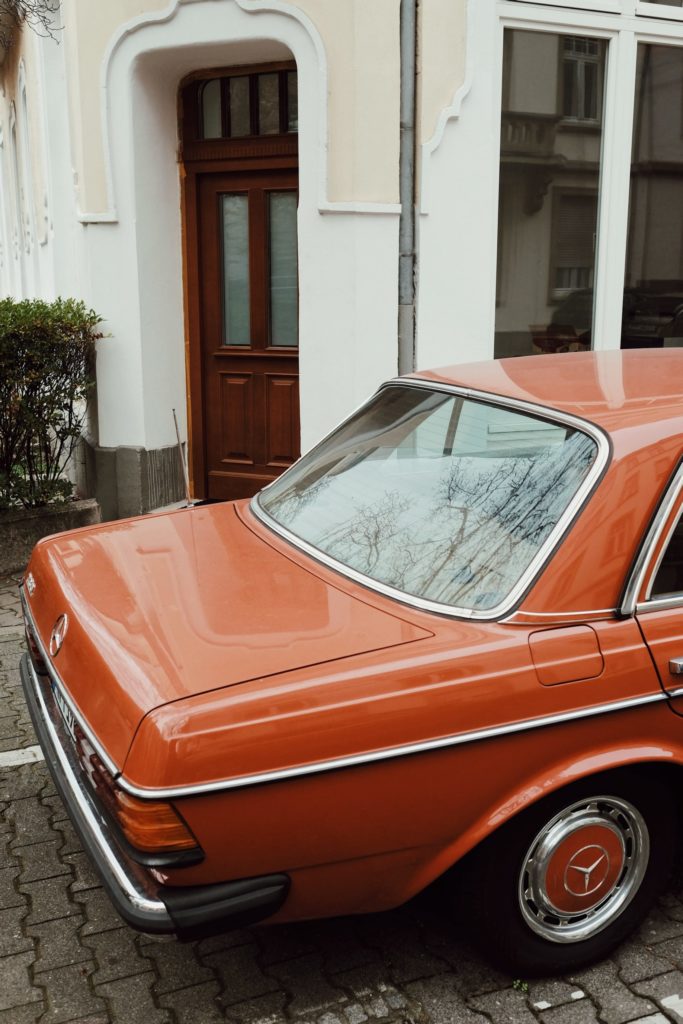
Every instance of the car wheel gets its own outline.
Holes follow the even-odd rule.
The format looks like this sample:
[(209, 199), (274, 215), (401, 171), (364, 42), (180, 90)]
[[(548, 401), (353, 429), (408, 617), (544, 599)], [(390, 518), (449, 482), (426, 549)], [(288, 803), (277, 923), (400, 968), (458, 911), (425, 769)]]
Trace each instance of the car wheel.
[(475, 929), (487, 955), (509, 969), (533, 976), (566, 971), (601, 958), (627, 936), (644, 915), (670, 875), (677, 839), (677, 813), (672, 796), (660, 772), (639, 775), (627, 770), (586, 779), (546, 798), (501, 829), (482, 848), (469, 875), (470, 902), (475, 912)]

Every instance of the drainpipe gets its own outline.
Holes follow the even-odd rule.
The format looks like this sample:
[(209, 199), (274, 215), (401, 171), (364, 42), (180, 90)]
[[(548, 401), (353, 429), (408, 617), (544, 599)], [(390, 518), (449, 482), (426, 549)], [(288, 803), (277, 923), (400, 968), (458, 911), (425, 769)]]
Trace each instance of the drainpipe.
[(400, 13), (400, 136), (399, 193), (401, 208), (399, 227), (399, 295), (398, 318), (398, 374), (409, 373), (415, 369), (415, 265), (416, 261), (415, 240), (415, 128), (416, 94), (417, 8), (419, 0), (401, 0)]

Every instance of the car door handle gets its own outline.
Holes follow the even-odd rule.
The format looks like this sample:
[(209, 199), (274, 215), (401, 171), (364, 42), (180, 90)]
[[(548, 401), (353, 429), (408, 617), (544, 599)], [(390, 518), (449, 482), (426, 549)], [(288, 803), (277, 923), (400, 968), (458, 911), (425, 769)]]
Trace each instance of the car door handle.
[(683, 657), (680, 657), (669, 660), (669, 668), (670, 674), (675, 675), (683, 675)]

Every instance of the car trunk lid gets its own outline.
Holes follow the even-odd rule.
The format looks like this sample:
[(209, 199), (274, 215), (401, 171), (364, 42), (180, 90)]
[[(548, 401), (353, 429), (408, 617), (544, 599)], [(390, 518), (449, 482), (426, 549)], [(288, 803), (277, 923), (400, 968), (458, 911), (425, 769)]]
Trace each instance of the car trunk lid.
[(234, 505), (212, 505), (114, 523), (48, 538), (36, 547), (29, 568), (34, 581), (33, 595), (26, 594), (39, 636), (47, 649), (56, 619), (65, 612), (70, 620), (63, 644), (53, 663), (69, 696), (116, 766), (122, 765), (140, 721), (151, 711), (170, 702), (247, 681), (413, 641), (431, 634), (396, 614), (334, 585), (311, 561), (309, 568), (278, 550), (240, 520)]

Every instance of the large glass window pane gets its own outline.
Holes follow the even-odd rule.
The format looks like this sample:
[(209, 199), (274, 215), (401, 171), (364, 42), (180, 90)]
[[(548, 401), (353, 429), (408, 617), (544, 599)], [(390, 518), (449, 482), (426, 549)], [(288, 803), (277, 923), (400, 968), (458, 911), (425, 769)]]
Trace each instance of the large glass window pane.
[(287, 132), (298, 132), (298, 87), (297, 72), (287, 72)]
[(278, 134), (280, 130), (279, 81), (279, 75), (275, 73), (258, 75), (259, 135)]
[(221, 86), (221, 79), (213, 79), (204, 84), (201, 91), (202, 121), (202, 137), (206, 139), (222, 137)]
[(683, 47), (642, 44), (638, 47), (632, 153), (630, 208), (622, 328), (622, 348), (683, 346)]
[(602, 65), (602, 45), (598, 40), (574, 36), (563, 36), (562, 41), (562, 72), (563, 80), (562, 113), (564, 117), (580, 121), (596, 121), (599, 115), (600, 79), (599, 75)]
[(229, 79), (230, 115), (230, 137), (243, 137), (251, 134), (250, 111), (250, 99), (249, 78), (245, 76), (237, 76)]
[(605, 43), (590, 37), (518, 30), (505, 30), (504, 48), (495, 337), (495, 357), (523, 355), (529, 353), (585, 350), (591, 348), (603, 105), (606, 53)]
[(235, 194), (221, 196), (223, 233), (222, 246), (223, 276), (223, 345), (246, 345), (250, 344), (249, 259), (248, 196)]
[(298, 288), (297, 265), (297, 196), (293, 191), (269, 194), (270, 256), (270, 343), (274, 346), (296, 346), (298, 342)]
[(646, 0), (650, 3), (663, 5), (677, 7), (683, 7), (683, 0)]
[(460, 608), (484, 610), (500, 605), (539, 553), (590, 470), (598, 452), (595, 442), (583, 433), (545, 419), (423, 388), (393, 385), (383, 389), (357, 414), (259, 495), (260, 506), (287, 530), (343, 565), (409, 595)]

